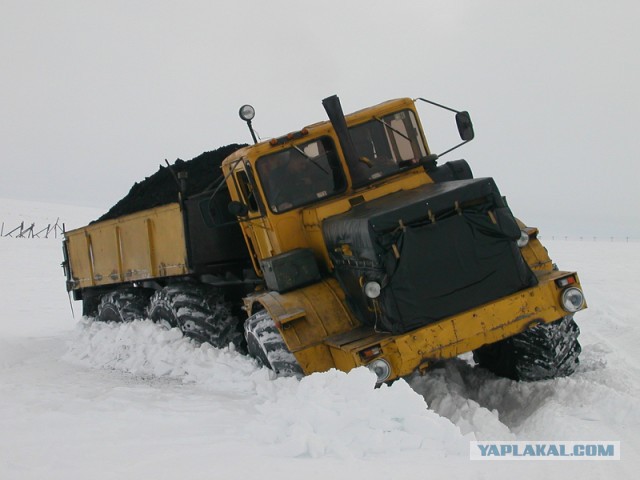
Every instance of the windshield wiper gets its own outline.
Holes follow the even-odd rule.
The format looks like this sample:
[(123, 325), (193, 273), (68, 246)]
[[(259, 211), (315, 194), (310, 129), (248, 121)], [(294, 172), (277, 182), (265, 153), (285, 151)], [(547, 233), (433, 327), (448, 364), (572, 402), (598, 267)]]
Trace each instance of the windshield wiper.
[(308, 160), (318, 167), (321, 170), (326, 174), (329, 176), (330, 172), (326, 170), (318, 163), (314, 160), (315, 157), (313, 158), (308, 155), (301, 149), (297, 146), (294, 145), (293, 148), (301, 154)]
[(388, 128), (402, 137), (406, 139), (413, 144), (413, 139), (411, 138), (407, 135), (401, 132), (383, 120), (377, 117), (373, 117), (375, 120), (381, 123)]

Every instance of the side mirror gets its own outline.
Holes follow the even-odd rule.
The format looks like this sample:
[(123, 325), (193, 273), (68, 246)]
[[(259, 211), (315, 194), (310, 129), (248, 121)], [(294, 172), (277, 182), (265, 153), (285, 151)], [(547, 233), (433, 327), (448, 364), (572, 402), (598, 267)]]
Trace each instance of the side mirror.
[(247, 217), (249, 210), (248, 206), (238, 201), (233, 201), (228, 204), (228, 209), (229, 213), (235, 217)]
[(449, 107), (442, 105), (420, 97), (417, 97), (414, 101), (419, 100), (435, 106), (456, 113), (455, 118), (459, 134), (463, 142), (437, 155), (435, 154), (431, 154), (421, 159), (420, 162), (428, 173), (430, 169), (436, 168), (437, 164), (436, 160), (448, 153), (460, 147), (473, 139), (475, 135), (474, 133), (473, 126), (469, 113), (466, 111), (458, 111)]
[(455, 116), (456, 122), (460, 137), (464, 141), (469, 141), (474, 138), (474, 134), (473, 125), (469, 114), (466, 110), (461, 112), (457, 112)]

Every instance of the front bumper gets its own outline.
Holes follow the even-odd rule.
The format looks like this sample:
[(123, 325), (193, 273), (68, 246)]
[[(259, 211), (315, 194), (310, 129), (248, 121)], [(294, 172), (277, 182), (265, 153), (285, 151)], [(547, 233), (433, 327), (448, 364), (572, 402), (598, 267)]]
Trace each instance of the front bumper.
[[(417, 369), (425, 369), (435, 361), (454, 357), (520, 333), (541, 323), (550, 323), (568, 314), (562, 307), (561, 296), (564, 289), (557, 284), (556, 280), (572, 275), (575, 279), (574, 287), (581, 288), (577, 274), (570, 272), (548, 271), (538, 273), (538, 285), (406, 333), (397, 335), (376, 332), (370, 327), (363, 327), (324, 339), (324, 343), (329, 350), (337, 368), (346, 371), (369, 363), (378, 358), (384, 358), (390, 365), (392, 370), (388, 380), (408, 375)], [(374, 347), (379, 354), (372, 358), (362, 354)]]

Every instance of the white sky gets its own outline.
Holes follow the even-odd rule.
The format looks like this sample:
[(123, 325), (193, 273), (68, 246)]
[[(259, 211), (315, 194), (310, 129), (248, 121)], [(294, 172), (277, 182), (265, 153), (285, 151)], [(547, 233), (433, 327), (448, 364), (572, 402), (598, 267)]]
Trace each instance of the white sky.
[[(340, 96), (345, 113), (399, 96), (422, 96), (472, 113), (477, 139), (442, 160), (466, 158), (477, 176), (494, 176), (516, 215), (550, 235), (640, 236), (639, 139), (637, 115), (640, 105), (639, 29), (640, 5), (637, 1), (552, 0), (415, 1), (364, 0), (309, 2), (276, 0), (196, 1), (90, 1), (0, 0), (0, 155), (2, 162), (0, 196), (107, 208), (126, 194), (133, 183), (155, 172), (164, 159), (189, 158), (232, 142), (250, 142), (249, 132), (236, 114), (240, 105), (251, 102), (258, 112), (253, 124), (263, 138), (279, 135), (326, 118), (320, 100), (335, 93)], [(453, 117), (426, 106), (420, 111), (433, 150), (442, 152), (456, 141)]]

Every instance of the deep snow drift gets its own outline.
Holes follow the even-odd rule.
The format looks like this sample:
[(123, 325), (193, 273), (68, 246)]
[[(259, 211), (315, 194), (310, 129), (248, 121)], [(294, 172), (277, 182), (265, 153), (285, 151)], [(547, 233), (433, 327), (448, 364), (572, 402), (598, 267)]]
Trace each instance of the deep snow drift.
[[(298, 379), (274, 379), (269, 372), (233, 350), (193, 345), (176, 330), (166, 330), (146, 320), (127, 324), (103, 324), (73, 317), (64, 290), (59, 240), (2, 238), (0, 242), (0, 260), (4, 266), (0, 281), (4, 304), (0, 342), (0, 478), (237, 478), (247, 476), (269, 478), (402, 478), (536, 478), (543, 476), (554, 478), (631, 478), (638, 469), (640, 364), (634, 299), (639, 280), (640, 243), (546, 242), (553, 258), (562, 266), (579, 270), (590, 308), (576, 317), (582, 331), (583, 352), (579, 371), (569, 378), (533, 383), (520, 383), (498, 378), (473, 366), (469, 355), (441, 365), (424, 376), (414, 376), (374, 390), (374, 375), (362, 368), (346, 374), (334, 371)], [(552, 440), (621, 440), (622, 460), (617, 462), (470, 462), (468, 441), (478, 439)], [(65, 221), (70, 229), (96, 217), (96, 210), (67, 209)], [(2, 201), (0, 216), (10, 207), (14, 213), (21, 205)]]

